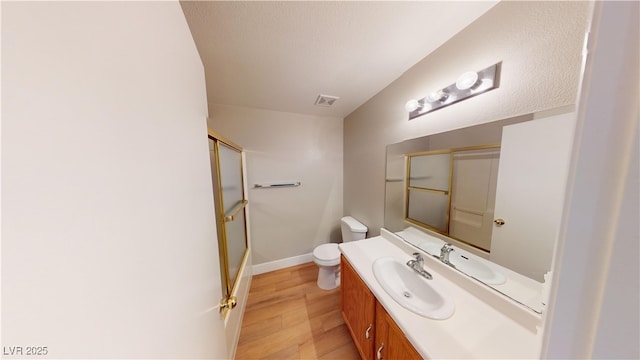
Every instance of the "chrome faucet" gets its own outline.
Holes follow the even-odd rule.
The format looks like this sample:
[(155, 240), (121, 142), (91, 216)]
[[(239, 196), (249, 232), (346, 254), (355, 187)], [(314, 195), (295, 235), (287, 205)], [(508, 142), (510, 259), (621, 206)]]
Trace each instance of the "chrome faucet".
[(450, 262), (449, 257), (450, 253), (455, 250), (454, 249), (450, 243), (446, 243), (440, 250), (440, 254), (439, 258), (442, 263), (455, 267), (455, 265)]
[(427, 271), (424, 268), (424, 260), (421, 254), (416, 252), (412, 254), (417, 258), (408, 261), (406, 264), (408, 266), (419, 274), (427, 279), (432, 279), (432, 275)]

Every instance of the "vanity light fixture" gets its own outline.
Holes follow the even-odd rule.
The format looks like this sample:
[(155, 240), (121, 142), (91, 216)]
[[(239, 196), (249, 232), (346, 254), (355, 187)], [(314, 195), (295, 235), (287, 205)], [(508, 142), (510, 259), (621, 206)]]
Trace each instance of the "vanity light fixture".
[(443, 88), (430, 93), (425, 97), (419, 100), (411, 99), (405, 104), (405, 108), (409, 113), (409, 120), (416, 118), (427, 113), (480, 94), (499, 87), (499, 77), (501, 62), (477, 72), (473, 71), (469, 71), (464, 73), (459, 76), (455, 83)]

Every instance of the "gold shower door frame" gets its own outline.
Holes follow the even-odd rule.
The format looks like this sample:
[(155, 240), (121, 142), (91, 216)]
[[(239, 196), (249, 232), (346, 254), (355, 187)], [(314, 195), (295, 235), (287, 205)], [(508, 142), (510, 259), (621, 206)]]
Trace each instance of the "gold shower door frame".
[[(209, 129), (208, 136), (210, 143), (210, 154), (215, 215), (219, 252), (220, 268), (223, 298), (220, 302), (220, 310), (225, 317), (230, 309), (234, 309), (236, 302), (235, 294), (239, 275), (247, 260), (248, 250), (246, 215), (246, 207), (248, 203), (244, 187), (244, 178), (242, 153), (243, 149), (214, 131)], [(229, 164), (229, 159), (221, 155), (221, 153), (236, 153), (239, 160), (236, 165)], [(225, 187), (232, 190), (237, 186), (236, 197), (230, 197), (231, 192), (225, 191)], [(230, 173), (236, 177), (237, 182), (228, 183)], [(234, 162), (237, 159), (230, 159)]]

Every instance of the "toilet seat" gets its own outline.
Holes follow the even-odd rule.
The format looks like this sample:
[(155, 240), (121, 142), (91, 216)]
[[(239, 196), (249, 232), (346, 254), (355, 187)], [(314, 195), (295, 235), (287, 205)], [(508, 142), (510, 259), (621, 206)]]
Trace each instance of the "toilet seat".
[(329, 243), (318, 246), (314, 249), (313, 254), (314, 262), (319, 265), (324, 266), (334, 266), (340, 264), (340, 252), (338, 248), (338, 244), (334, 243)]

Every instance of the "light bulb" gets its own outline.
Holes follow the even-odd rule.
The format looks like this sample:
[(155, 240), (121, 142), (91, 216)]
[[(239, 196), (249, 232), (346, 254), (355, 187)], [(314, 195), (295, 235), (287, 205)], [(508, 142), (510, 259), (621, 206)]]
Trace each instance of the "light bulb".
[(446, 93), (442, 90), (436, 90), (438, 91), (431, 92), (431, 93), (427, 95), (427, 100), (430, 102), (442, 101), (448, 97), (448, 94)]
[(416, 110), (420, 107), (420, 105), (418, 101), (414, 99), (410, 99), (405, 105), (405, 109), (409, 112), (412, 112)]
[(478, 81), (478, 73), (473, 71), (469, 71), (464, 73), (460, 75), (456, 82), (456, 87), (460, 90), (467, 90), (473, 87)]

